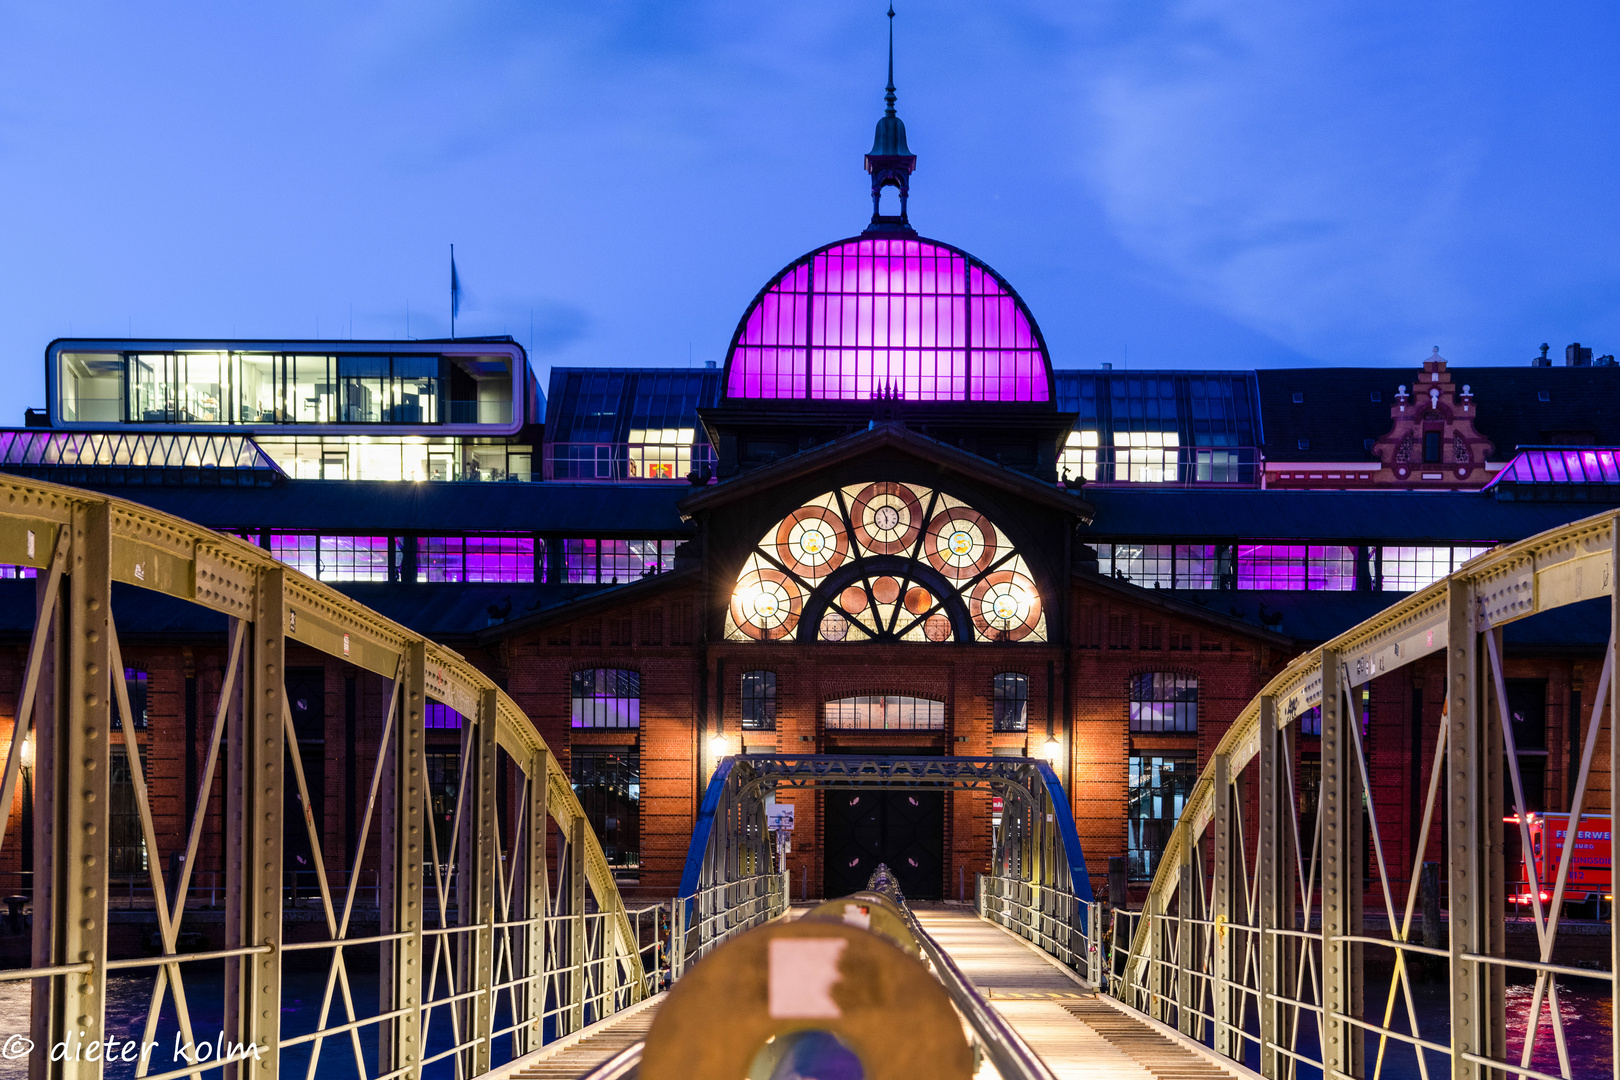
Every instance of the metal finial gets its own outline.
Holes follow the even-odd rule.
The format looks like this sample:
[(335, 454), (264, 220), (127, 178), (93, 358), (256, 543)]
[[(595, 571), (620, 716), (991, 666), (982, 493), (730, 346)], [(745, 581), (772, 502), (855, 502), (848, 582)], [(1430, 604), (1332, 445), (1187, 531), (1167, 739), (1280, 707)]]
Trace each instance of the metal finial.
[(885, 97), (886, 107), (885, 116), (895, 116), (896, 90), (894, 83), (894, 37), (893, 32), (895, 12), (891, 1), (887, 14), (889, 19), (889, 37), (888, 80)]

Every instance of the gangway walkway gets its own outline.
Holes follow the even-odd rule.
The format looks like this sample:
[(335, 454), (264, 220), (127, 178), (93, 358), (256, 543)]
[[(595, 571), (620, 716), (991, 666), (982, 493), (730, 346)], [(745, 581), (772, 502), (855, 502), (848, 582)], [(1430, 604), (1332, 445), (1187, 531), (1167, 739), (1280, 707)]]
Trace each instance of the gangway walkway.
[(1013, 935), (967, 910), (913, 910), (919, 923), (1059, 1080), (1227, 1080), (1236, 1074), (1222, 1068), (1101, 999), (1056, 964)]

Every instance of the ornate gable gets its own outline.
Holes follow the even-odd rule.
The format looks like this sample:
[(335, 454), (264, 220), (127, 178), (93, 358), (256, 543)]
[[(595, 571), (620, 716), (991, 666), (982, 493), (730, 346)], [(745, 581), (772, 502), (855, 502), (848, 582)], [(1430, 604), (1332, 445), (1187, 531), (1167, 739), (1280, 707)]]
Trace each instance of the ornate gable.
[(1495, 447), (1476, 430), (1477, 408), (1470, 386), (1457, 387), (1437, 346), (1425, 362), (1419, 380), (1410, 388), (1400, 385), (1390, 410), (1392, 428), (1374, 444), (1373, 453), (1383, 465), (1373, 482), (1384, 485), (1423, 487), (1480, 487), (1489, 479), (1485, 462)]

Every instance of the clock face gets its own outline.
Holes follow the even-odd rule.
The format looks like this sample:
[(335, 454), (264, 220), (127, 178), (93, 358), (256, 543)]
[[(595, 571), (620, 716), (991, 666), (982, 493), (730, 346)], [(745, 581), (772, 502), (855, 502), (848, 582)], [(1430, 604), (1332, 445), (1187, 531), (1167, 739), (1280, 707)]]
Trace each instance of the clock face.
[(877, 509), (874, 520), (878, 528), (884, 531), (891, 531), (899, 525), (900, 515), (895, 507), (885, 504)]

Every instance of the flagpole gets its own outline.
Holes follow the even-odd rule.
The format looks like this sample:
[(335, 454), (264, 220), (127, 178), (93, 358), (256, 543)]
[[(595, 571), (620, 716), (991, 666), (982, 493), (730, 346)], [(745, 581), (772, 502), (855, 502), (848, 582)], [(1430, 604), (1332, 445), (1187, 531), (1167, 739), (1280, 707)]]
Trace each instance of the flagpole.
[(451, 340), (455, 339), (455, 330), (457, 278), (454, 257), (454, 247), (453, 242), (450, 246), (452, 267), (451, 282)]

